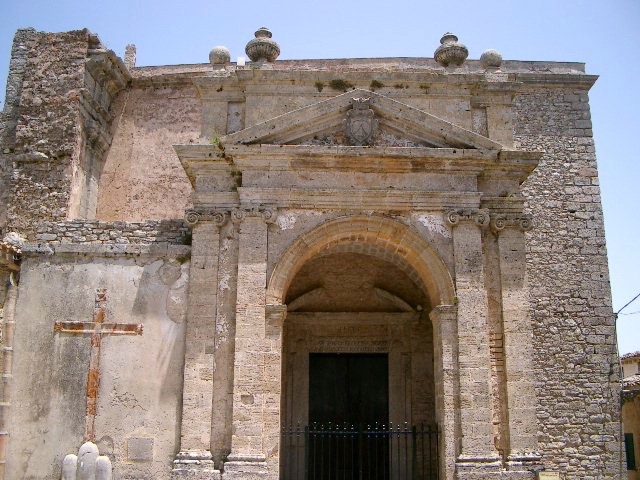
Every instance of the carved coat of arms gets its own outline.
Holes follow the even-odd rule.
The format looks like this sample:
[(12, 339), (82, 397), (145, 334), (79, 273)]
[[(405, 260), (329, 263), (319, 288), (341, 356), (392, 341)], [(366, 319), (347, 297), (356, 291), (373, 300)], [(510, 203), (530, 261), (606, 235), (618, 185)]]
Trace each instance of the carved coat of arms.
[(353, 98), (351, 101), (352, 109), (347, 112), (345, 123), (345, 132), (351, 144), (357, 146), (368, 145), (372, 141), (378, 126), (378, 121), (375, 117), (375, 113), (370, 107), (370, 98)]

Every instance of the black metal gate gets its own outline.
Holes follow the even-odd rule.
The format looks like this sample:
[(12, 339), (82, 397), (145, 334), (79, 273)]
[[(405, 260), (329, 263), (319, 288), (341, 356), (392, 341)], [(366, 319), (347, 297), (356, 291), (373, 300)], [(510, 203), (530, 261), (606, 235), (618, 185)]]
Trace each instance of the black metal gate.
[(438, 480), (438, 432), (436, 427), (428, 425), (409, 426), (408, 424), (396, 425), (359, 425), (343, 424), (339, 425), (329, 423), (306, 426), (296, 425), (283, 428), (282, 435), (281, 480)]

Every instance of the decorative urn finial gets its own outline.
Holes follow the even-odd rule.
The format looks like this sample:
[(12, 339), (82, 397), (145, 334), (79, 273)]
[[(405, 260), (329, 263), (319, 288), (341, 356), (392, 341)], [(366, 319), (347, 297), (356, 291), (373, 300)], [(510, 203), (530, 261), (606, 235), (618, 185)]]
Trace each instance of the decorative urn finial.
[(226, 65), (230, 63), (230, 52), (226, 47), (222, 46), (216, 46), (210, 51), (209, 55), (209, 59), (214, 69), (222, 69)]
[(502, 55), (496, 50), (492, 49), (488, 49), (481, 54), (480, 61), (482, 66), (486, 69), (497, 69), (501, 66), (502, 60)]
[(468, 55), (468, 51), (465, 45), (458, 41), (458, 37), (452, 33), (446, 32), (440, 40), (441, 45), (435, 50), (434, 57), (437, 62), (445, 67), (451, 66), (461, 66), (464, 62)]
[(252, 62), (261, 63), (268, 62), (273, 63), (280, 54), (280, 49), (277, 43), (271, 39), (272, 34), (267, 27), (260, 27), (255, 33), (255, 38), (249, 41), (246, 46), (245, 51)]

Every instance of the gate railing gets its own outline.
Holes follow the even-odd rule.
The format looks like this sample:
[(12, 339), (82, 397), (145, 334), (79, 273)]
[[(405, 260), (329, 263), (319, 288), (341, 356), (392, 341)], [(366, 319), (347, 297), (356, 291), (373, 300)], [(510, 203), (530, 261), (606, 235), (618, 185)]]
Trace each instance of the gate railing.
[(314, 423), (308, 426), (298, 425), (285, 426), (282, 430), (281, 480), (438, 480), (438, 428), (430, 425), (386, 424), (356, 425), (350, 424)]

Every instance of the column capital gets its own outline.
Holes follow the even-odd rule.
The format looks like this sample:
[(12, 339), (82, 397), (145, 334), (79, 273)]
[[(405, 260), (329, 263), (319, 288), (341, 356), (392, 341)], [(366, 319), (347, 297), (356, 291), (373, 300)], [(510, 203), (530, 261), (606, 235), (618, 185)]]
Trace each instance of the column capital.
[(258, 217), (263, 219), (267, 223), (275, 223), (277, 216), (277, 209), (267, 206), (251, 206), (247, 207), (234, 208), (230, 213), (231, 221), (235, 223), (241, 223), (245, 218), (252, 217)]
[(198, 223), (202, 221), (213, 222), (214, 225), (220, 227), (226, 223), (229, 217), (229, 212), (224, 210), (200, 208), (196, 208), (194, 209), (190, 209), (185, 212), (185, 223), (192, 228)]
[(199, 222), (211, 222), (216, 226), (221, 227), (226, 224), (229, 219), (234, 223), (241, 223), (245, 218), (254, 217), (262, 218), (267, 223), (275, 223), (277, 216), (277, 209), (266, 206), (251, 206), (249, 207), (239, 207), (231, 209), (225, 209), (207, 208), (199, 207), (187, 210), (185, 213), (185, 223), (192, 228)]
[(533, 229), (533, 221), (530, 215), (519, 213), (491, 213), (490, 226), (492, 231), (497, 234), (507, 228), (514, 228), (524, 232)]
[(287, 314), (287, 305), (283, 304), (267, 304), (265, 307), (265, 333), (268, 335), (278, 334), (280, 332)]
[(445, 212), (445, 221), (450, 225), (454, 227), (459, 225), (462, 223), (466, 223), (471, 222), (482, 228), (487, 227), (490, 222), (490, 218), (489, 211), (485, 209), (452, 209)]

